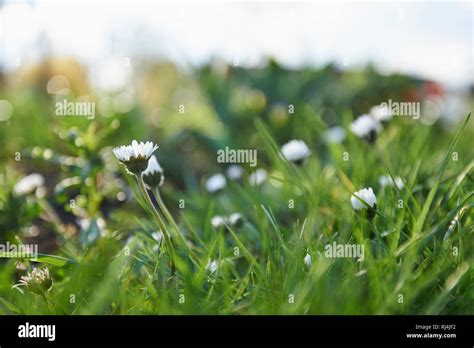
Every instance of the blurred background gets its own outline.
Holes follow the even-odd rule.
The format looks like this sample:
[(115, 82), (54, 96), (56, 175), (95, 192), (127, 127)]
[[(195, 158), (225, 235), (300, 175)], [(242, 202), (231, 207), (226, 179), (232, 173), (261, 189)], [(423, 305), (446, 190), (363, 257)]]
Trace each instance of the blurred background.
[[(436, 80), (454, 86), (465, 86), (473, 81), (472, 66), (472, 4), (468, 1), (416, 1), (344, 2), (340, 1), (287, 3), (258, 2), (210, 3), (199, 1), (194, 3), (153, 1), (126, 2), (104, 1), (14, 1), (2, 0), (2, 66), (6, 69), (14, 69), (21, 65), (38, 62), (51, 55), (69, 56), (85, 66), (92, 75), (92, 84), (102, 87), (118, 87), (120, 80), (110, 81), (113, 75), (111, 63), (128, 57), (133, 62), (139, 57), (174, 61), (181, 68), (190, 68), (206, 64), (215, 57), (230, 62), (239, 61), (241, 66), (249, 68), (263, 65), (267, 57), (272, 57), (286, 67), (296, 69), (308, 65), (320, 65), (332, 62), (341, 67), (353, 67), (372, 62), (384, 73), (398, 72), (409, 73)], [(102, 72), (106, 65), (110, 74)]]
[[(177, 198), (177, 192), (198, 190), (207, 176), (223, 169), (216, 162), (216, 150), (228, 146), (234, 148), (260, 148), (253, 120), (261, 116), (280, 144), (294, 138), (304, 138), (317, 153), (323, 147), (322, 133), (313, 132), (306, 126), (309, 119), (322, 120), (326, 127), (345, 126), (344, 119), (352, 119), (368, 111), (372, 106), (389, 100), (421, 102), (423, 115), (419, 121), (408, 119), (403, 122), (418, 122), (448, 133), (470, 108), (473, 90), (473, 8), (471, 2), (356, 2), (272, 3), (268, 2), (204, 3), (129, 1), (118, 2), (106, 1), (0, 1), (0, 154), (1, 188), (0, 223), (3, 235), (25, 230), (27, 236), (36, 237), (50, 228), (39, 216), (48, 206), (35, 210), (13, 196), (11, 190), (21, 177), (37, 171), (43, 175), (49, 204), (59, 213), (45, 219), (74, 234), (79, 229), (97, 234), (109, 213), (130, 200), (131, 194), (110, 151), (113, 146), (130, 143), (132, 139), (156, 141), (160, 146), (158, 157), (166, 172), (165, 196)], [(55, 102), (63, 100), (95, 102), (96, 114), (93, 120), (82, 117), (61, 117), (55, 114)], [(54, 249), (54, 242), (45, 236), (46, 244), (40, 247), (45, 251)], [(264, 166), (266, 160), (263, 153), (258, 162)], [(319, 157), (323, 162), (326, 156), (322, 150)], [(288, 112), (290, 106), (294, 106), (294, 114)]]

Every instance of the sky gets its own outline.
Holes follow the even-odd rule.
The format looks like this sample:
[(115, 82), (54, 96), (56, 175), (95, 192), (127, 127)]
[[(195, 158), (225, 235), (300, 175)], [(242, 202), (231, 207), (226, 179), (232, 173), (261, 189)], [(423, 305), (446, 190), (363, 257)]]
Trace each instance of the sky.
[(89, 1), (17, 1), (5, 0), (0, 17), (0, 61), (5, 68), (14, 69), (30, 61), (38, 60), (44, 52), (73, 56), (93, 69), (104, 65), (112, 59), (120, 60), (139, 55), (168, 58), (183, 66), (201, 65), (214, 57), (245, 66), (254, 66), (271, 56), (290, 68), (308, 64), (318, 65), (333, 62), (347, 68), (356, 67), (372, 61), (382, 72), (400, 72), (413, 74), (454, 86), (465, 86), (474, 82), (473, 3), (468, 1), (394, 1), (372, 2), (349, 1), (311, 2), (202, 2), (126, 1), (112, 2), (107, 0)]

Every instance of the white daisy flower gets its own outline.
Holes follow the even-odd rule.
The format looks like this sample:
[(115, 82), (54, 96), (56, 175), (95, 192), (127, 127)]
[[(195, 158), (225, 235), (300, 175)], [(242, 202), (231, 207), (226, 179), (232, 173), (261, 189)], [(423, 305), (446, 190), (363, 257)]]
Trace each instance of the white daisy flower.
[(300, 163), (311, 154), (311, 152), (305, 142), (301, 140), (292, 140), (285, 144), (281, 148), (281, 153), (283, 157), (289, 161), (294, 162), (299, 164)]
[(377, 106), (373, 106), (370, 110), (369, 113), (372, 118), (379, 122), (386, 122), (390, 121), (393, 117), (390, 110), (386, 107)]
[(113, 149), (113, 152), (119, 161), (124, 164), (126, 168), (130, 173), (135, 174), (139, 174), (145, 170), (148, 165), (148, 161), (154, 152), (158, 147), (158, 145), (154, 145), (153, 142), (148, 141), (145, 143), (141, 142), (139, 143), (135, 140), (133, 140), (131, 145), (124, 145)]
[(307, 253), (304, 258), (304, 262), (305, 264), (308, 268), (311, 267), (312, 261), (311, 255), (308, 253)]
[(339, 126), (336, 126), (329, 129), (325, 132), (324, 137), (328, 143), (335, 144), (339, 144), (343, 142), (346, 136), (344, 128), (343, 128)]
[(265, 169), (259, 168), (257, 170), (250, 175), (248, 179), (251, 186), (259, 186), (264, 183), (267, 177), (267, 173)]
[(148, 189), (152, 189), (163, 185), (164, 181), (164, 175), (163, 170), (158, 161), (155, 155), (152, 155), (149, 160), (146, 170), (142, 172), (142, 177)]
[(219, 228), (224, 226), (226, 221), (225, 222), (225, 218), (219, 215), (215, 215), (211, 220), (211, 224), (214, 229), (219, 229)]
[(244, 173), (244, 169), (239, 165), (233, 164), (227, 168), (226, 173), (229, 178), (234, 181), (240, 180), (242, 177)]
[(15, 194), (19, 196), (28, 194), (33, 192), (37, 189), (44, 186), (44, 182), (45, 182), (44, 178), (41, 174), (35, 173), (33, 173), (29, 175), (24, 177), (15, 185), (13, 190)]
[(206, 266), (206, 270), (211, 273), (211, 274), (216, 272), (218, 269), (219, 265), (217, 261), (215, 260), (209, 260), (208, 264)]
[(391, 176), (387, 175), (383, 175), (379, 177), (379, 183), (383, 190), (386, 186), (394, 187), (396, 185), (400, 189), (402, 189), (404, 187), (404, 183), (402, 179), (399, 177), (395, 177), (395, 183)]
[(380, 123), (368, 115), (362, 115), (352, 122), (350, 126), (350, 131), (360, 138), (363, 138), (370, 142), (375, 141), (377, 134), (382, 130)]
[(365, 202), (373, 209), (376, 205), (376, 197), (371, 187), (367, 188), (369, 189), (365, 188), (355, 193), (351, 197), (351, 203), (354, 210), (364, 210), (368, 207), (364, 204), (358, 199), (354, 196), (360, 197), (359, 198)]
[(241, 214), (239, 213), (233, 213), (229, 216), (228, 220), (231, 225), (237, 227), (241, 226), (243, 222), (243, 218)]
[(208, 178), (205, 185), (208, 192), (210, 193), (214, 193), (219, 191), (225, 188), (227, 183), (226, 180), (225, 176), (222, 174), (218, 173)]
[(151, 234), (151, 235), (154, 240), (158, 242), (160, 242), (162, 240), (164, 236), (162, 232), (160, 231), (156, 231)]

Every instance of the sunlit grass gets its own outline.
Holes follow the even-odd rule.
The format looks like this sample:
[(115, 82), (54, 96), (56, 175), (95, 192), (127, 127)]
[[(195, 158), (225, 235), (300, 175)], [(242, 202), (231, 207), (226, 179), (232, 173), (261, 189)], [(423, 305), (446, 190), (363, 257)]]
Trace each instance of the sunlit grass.
[[(178, 223), (181, 236), (174, 235), (175, 270), (169, 268), (169, 253), (151, 235), (159, 228), (152, 215), (138, 209), (112, 212), (109, 219), (126, 222), (90, 243), (77, 243), (59, 248), (57, 254), (68, 260), (65, 264), (49, 259), (40, 260), (52, 270), (54, 285), (45, 297), (13, 288), (16, 260), (5, 261), (0, 272), (0, 313), (55, 314), (385, 314), (473, 314), (473, 288), (472, 167), (471, 130), (466, 128), (467, 118), (451, 139), (439, 138), (425, 126), (394, 121), (375, 145), (369, 145), (350, 135), (343, 145), (316, 146), (311, 137), (304, 140), (315, 150), (305, 165), (296, 166), (280, 158), (279, 145), (265, 123), (257, 119), (253, 124), (258, 138), (260, 165), (268, 169), (269, 179), (260, 187), (249, 186), (245, 178), (241, 183), (231, 182), (224, 191), (214, 195), (207, 194), (204, 189), (165, 193), (164, 199)], [(373, 187), (377, 197), (377, 214), (372, 221), (353, 212), (350, 201), (351, 193), (363, 187)], [(348, 258), (328, 258), (324, 256), (325, 245), (333, 242), (365, 245), (365, 260), (361, 262)], [(213, 229), (210, 222), (213, 215), (240, 212), (245, 218), (242, 226)], [(378, 184), (378, 177), (383, 174), (404, 177), (404, 188), (387, 187), (382, 191)], [(319, 135), (317, 114), (314, 120), (300, 120)], [(138, 201), (142, 202), (135, 181), (127, 179)], [(312, 265), (308, 269), (303, 260), (307, 252), (312, 256)], [(84, 195), (95, 200), (96, 190), (86, 188)], [(207, 266), (212, 259), (218, 263), (217, 271), (211, 272)], [(451, 222), (457, 215), (458, 221), (447, 235)], [(342, 160), (344, 151), (349, 153), (349, 161)], [(452, 155), (455, 150), (460, 160), (454, 161)], [(179, 207), (180, 200), (186, 204), (184, 208)], [(57, 226), (57, 234), (65, 233)]]

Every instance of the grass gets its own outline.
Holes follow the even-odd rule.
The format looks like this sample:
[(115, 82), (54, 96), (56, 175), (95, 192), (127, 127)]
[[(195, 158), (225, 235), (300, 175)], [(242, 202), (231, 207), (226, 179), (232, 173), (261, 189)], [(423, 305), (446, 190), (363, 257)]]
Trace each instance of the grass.
[[(374, 145), (367, 143), (349, 133), (343, 144), (328, 144), (322, 140), (327, 126), (321, 115), (311, 107), (298, 105), (287, 130), (276, 127), (263, 111), (263, 117), (251, 113), (245, 122), (226, 127), (225, 138), (236, 138), (235, 147), (258, 149), (258, 166), (266, 169), (270, 175), (263, 185), (256, 187), (248, 185), (249, 167), (241, 182), (230, 181), (222, 192), (211, 194), (206, 192), (201, 178), (225, 169), (214, 164), (215, 149), (227, 145), (225, 139), (212, 143), (196, 134), (167, 135), (156, 153), (164, 169), (166, 180), (161, 195), (178, 226), (178, 231), (168, 223), (174, 246), (174, 267), (170, 267), (170, 253), (153, 232), (159, 231), (159, 225), (140, 192), (136, 181), (117, 166), (110, 147), (127, 142), (130, 134), (146, 134), (146, 125), (123, 117), (85, 121), (60, 120), (51, 127), (58, 141), (44, 130), (45, 140), (37, 132), (31, 141), (25, 137), (18, 141), (23, 158), (21, 165), (3, 157), (1, 166), (3, 182), (0, 193), (0, 238), (27, 241), (20, 232), (32, 224), (48, 231), (57, 245), (37, 259), (0, 259), (0, 314), (474, 314), (474, 294), (473, 267), (474, 258), (472, 121), (468, 115), (454, 132), (419, 122), (395, 117), (384, 129)], [(45, 173), (49, 186), (47, 196), (16, 197), (11, 192), (20, 175), (18, 167)], [(22, 274), (34, 266), (49, 266), (54, 286), (43, 296), (15, 286)], [(281, 159), (280, 148), (287, 137), (303, 138), (313, 153), (300, 167)], [(377, 197), (376, 216), (371, 220), (352, 210), (351, 195), (364, 187), (372, 187)], [(364, 245), (365, 259), (325, 257), (325, 247), (335, 242)], [(209, 84), (216, 108), (230, 122), (236, 122), (219, 94), (233, 94), (207, 76), (202, 85)], [(214, 215), (229, 215), (234, 212), (242, 213), (243, 225), (213, 228), (210, 222)], [(380, 187), (378, 180), (381, 175), (403, 178), (404, 187)], [(198, 144), (207, 144), (211, 149), (197, 145), (192, 151), (196, 157), (179, 148), (191, 138)], [(353, 117), (347, 110), (342, 113), (341, 125), (347, 130)], [(31, 129), (21, 133), (19, 124), (26, 121), (20, 117), (13, 122), (13, 134), (27, 134)], [(115, 198), (121, 192), (129, 192), (130, 199), (118, 204)], [(35, 113), (35, 123), (41, 116), (28, 99), (26, 109)], [(212, 260), (218, 263), (217, 271), (211, 272), (208, 266)], [(305, 265), (304, 256), (311, 254), (312, 266)], [(3, 139), (10, 154), (16, 148)], [(87, 220), (87, 225), (76, 226), (79, 219)], [(2, 129), (5, 139), (16, 140)], [(204, 161), (196, 164), (197, 156)]]
[[(45, 297), (10, 289), (2, 283), (0, 313), (55, 314), (153, 314), (408, 314), (473, 313), (473, 292), (472, 271), (473, 255), (472, 194), (471, 163), (451, 161), (468, 120), (467, 116), (442, 156), (434, 152), (421, 160), (398, 155), (404, 148), (419, 154), (426, 153), (432, 134), (413, 131), (400, 132), (378, 149), (350, 138), (350, 161), (345, 163), (336, 158), (324, 164), (315, 155), (301, 168), (279, 158), (277, 143), (262, 121), (256, 121), (255, 125), (272, 169), (269, 182), (258, 188), (234, 182), (223, 192), (214, 196), (193, 192), (183, 197), (187, 208), (174, 211), (184, 238), (175, 237), (176, 257), (176, 273), (172, 275), (167, 263), (167, 255), (156, 249), (157, 243), (150, 235), (157, 227), (152, 217), (136, 217), (137, 230), (125, 243), (113, 234), (99, 239), (83, 251), (64, 255), (69, 261), (64, 265), (45, 258), (40, 260), (54, 269), (54, 287)], [(406, 178), (406, 186), (402, 189), (388, 187), (382, 192), (377, 188), (378, 214), (371, 222), (355, 213), (350, 204), (350, 196), (354, 189), (370, 186), (377, 187), (376, 180), (380, 173), (402, 174)], [(361, 262), (346, 258), (328, 258), (324, 256), (324, 246), (334, 241), (341, 243), (359, 243), (365, 246), (365, 260)], [(208, 222), (215, 213), (243, 212), (245, 224), (238, 229), (229, 226), (215, 231)], [(2, 281), (9, 280), (15, 271), (15, 260), (10, 260), (2, 267)], [(451, 222), (464, 209), (464, 213), (448, 237), (443, 239)], [(205, 268), (210, 260), (218, 260), (218, 270), (212, 274)], [(309, 270), (302, 261), (307, 251), (314, 261)], [(328, 150), (334, 156), (343, 149), (335, 147)], [(458, 157), (469, 159), (468, 149)], [(177, 197), (167, 197), (171, 207)], [(403, 200), (403, 209), (397, 206), (399, 198)]]

